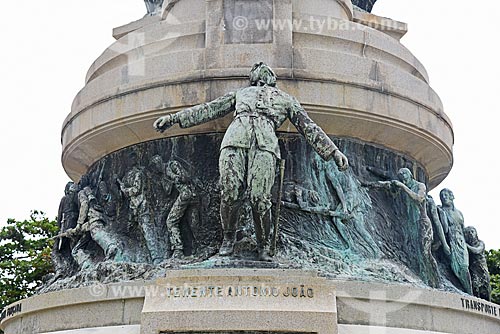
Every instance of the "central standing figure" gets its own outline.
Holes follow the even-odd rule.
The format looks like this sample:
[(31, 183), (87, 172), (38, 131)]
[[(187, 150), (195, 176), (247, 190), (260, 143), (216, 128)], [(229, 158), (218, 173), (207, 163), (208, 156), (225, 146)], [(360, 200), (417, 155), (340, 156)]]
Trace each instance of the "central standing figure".
[(162, 132), (177, 123), (183, 128), (189, 128), (224, 116), (234, 111), (234, 119), (226, 131), (221, 145), (219, 163), (221, 194), (220, 214), (224, 232), (224, 239), (218, 254), (228, 256), (233, 253), (238, 219), (238, 211), (245, 199), (249, 199), (252, 209), (260, 261), (271, 261), (269, 235), (271, 223), (271, 189), (275, 180), (277, 159), (280, 159), (280, 151), (276, 131), (288, 118), (318, 154), (325, 160), (333, 158), (340, 170), (347, 170), (348, 160), (321, 128), (313, 122), (295, 98), (276, 88), (276, 76), (270, 67), (261, 62), (254, 65), (250, 73), (250, 86), (227, 94), (213, 101), (192, 107), (173, 114), (169, 114), (156, 120), (154, 124), (155, 129)]

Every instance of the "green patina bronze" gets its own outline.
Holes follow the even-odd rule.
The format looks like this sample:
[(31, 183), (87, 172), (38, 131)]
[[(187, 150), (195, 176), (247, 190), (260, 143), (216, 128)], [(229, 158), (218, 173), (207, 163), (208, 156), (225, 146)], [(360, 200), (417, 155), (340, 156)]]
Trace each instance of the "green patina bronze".
[(262, 63), (258, 63), (252, 69), (250, 75), (250, 86), (227, 94), (213, 101), (192, 107), (174, 114), (169, 114), (158, 119), (153, 125), (157, 130), (162, 132), (177, 123), (183, 128), (191, 127), (234, 113), (234, 118), (227, 130), (221, 145), (219, 163), (221, 194), (220, 214), (224, 231), (224, 240), (218, 254), (225, 256), (233, 254), (238, 211), (244, 201), (247, 200), (251, 203), (260, 260), (271, 261), (269, 253), (269, 231), (271, 224), (271, 189), (275, 180), (276, 161), (281, 157), (276, 131), (288, 118), (305, 139), (324, 160), (334, 159), (341, 170), (348, 168), (348, 160), (319, 126), (312, 121), (298, 101), (293, 97), (276, 88), (276, 76), (270, 67)]
[(408, 235), (406, 235), (406, 244), (408, 249), (413, 249), (417, 252), (418, 264), (418, 272), (422, 279), (431, 287), (439, 287), (440, 283), (437, 264), (432, 254), (433, 232), (432, 227), (432, 223), (427, 213), (427, 190), (425, 184), (415, 180), (411, 172), (408, 168), (401, 168), (398, 172), (398, 180), (386, 181), (380, 181), (370, 186), (374, 187), (378, 187), (387, 189), (396, 194), (403, 191), (403, 201), (406, 207)]
[(93, 267), (92, 255), (86, 247), (89, 242), (93, 241), (102, 249), (106, 260), (118, 261), (122, 261), (122, 252), (123, 246), (118, 242), (117, 238), (112, 235), (106, 227), (109, 221), (109, 218), (104, 211), (102, 207), (98, 204), (91, 188), (86, 185), (78, 194), (78, 199), (80, 207), (78, 222), (76, 228), (70, 231), (69, 235), (77, 241), (72, 251), (72, 255), (79, 267), (83, 270)]
[(471, 276), (474, 296), (490, 301), (491, 297), (492, 288), (490, 284), (490, 276), (487, 263), (485, 251), (485, 245), (483, 241), (479, 240), (476, 229), (471, 226), (464, 228), (465, 238), (469, 255), (469, 268)]
[[(146, 180), (146, 175), (143, 169), (133, 165), (129, 169), (122, 180), (115, 178), (123, 195), (128, 199), (130, 208), (128, 220), (128, 225), (139, 224), (153, 263), (158, 264), (164, 260), (165, 253), (160, 246), (160, 242), (161, 234), (152, 222), (151, 209), (145, 194)], [(132, 152), (129, 157), (129, 164), (134, 164), (137, 159), (135, 152)]]
[(472, 286), (471, 277), (469, 271), (469, 256), (464, 235), (464, 218), (462, 213), (454, 206), (454, 196), (452, 191), (448, 189), (443, 189), (440, 193), (441, 204), (438, 208), (440, 218), (448, 227), (448, 237), (451, 251), (450, 254), (451, 267), (456, 276), (459, 280), (463, 288), (467, 293), (472, 294)]

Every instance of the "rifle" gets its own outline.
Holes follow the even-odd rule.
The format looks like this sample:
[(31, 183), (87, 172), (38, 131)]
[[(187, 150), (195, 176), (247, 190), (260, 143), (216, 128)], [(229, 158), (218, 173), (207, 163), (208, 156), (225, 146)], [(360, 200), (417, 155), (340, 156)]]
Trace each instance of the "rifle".
[[(286, 202), (282, 202), (283, 205), (291, 209), (298, 210), (309, 213), (322, 215), (327, 217), (338, 218), (342, 220), (347, 220), (353, 218), (353, 214), (330, 210), (329, 208), (317, 207), (311, 207), (303, 208), (301, 207), (297, 204)], [(357, 206), (352, 210), (353, 211)]]
[(104, 169), (106, 164), (106, 161), (108, 160), (105, 159), (102, 164), (98, 178), (96, 185), (98, 188), (103, 178)]
[[(66, 221), (65, 213), (62, 213), (62, 217), (60, 226), (62, 227), (65, 226), (65, 219)], [(59, 238), (58, 246), (58, 250), (60, 251), (62, 247), (63, 238)]]
[(49, 239), (53, 240), (57, 240), (59, 239), (61, 243), (62, 238), (70, 238), (78, 234), (83, 231), (85, 231), (85, 227), (86, 228), (88, 223), (87, 222), (82, 225), (83, 226), (78, 226), (74, 228), (66, 230), (66, 231), (55, 236)]
[(390, 189), (392, 185), (391, 181), (378, 181), (374, 182), (363, 182), (361, 183), (362, 187), (376, 189)]
[(276, 252), (278, 233), (279, 226), (279, 222), (281, 207), (282, 200), (284, 179), (285, 166), (286, 160), (281, 158), (280, 163), (280, 175), (278, 193), (278, 197), (276, 205), (276, 209), (274, 223), (272, 242), (270, 252), (270, 256), (274, 256)]
[(55, 236), (49, 239), (54, 240), (59, 240), (59, 251), (61, 246), (62, 240), (62, 238), (69, 238), (78, 232), (79, 231), (75, 228), (71, 229), (69, 229), (66, 231)]

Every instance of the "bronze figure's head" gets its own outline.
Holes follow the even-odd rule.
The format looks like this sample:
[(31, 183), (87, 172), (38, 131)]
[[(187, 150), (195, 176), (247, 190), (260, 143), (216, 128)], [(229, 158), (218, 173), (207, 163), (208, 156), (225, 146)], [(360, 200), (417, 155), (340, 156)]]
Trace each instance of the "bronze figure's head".
[(267, 65), (262, 62), (255, 64), (252, 69), (250, 73), (250, 86), (262, 86), (266, 85), (270, 86), (275, 87), (277, 78), (275, 74), (271, 68)]
[(454, 195), (452, 191), (446, 188), (440, 191), (440, 199), (443, 205), (446, 206), (452, 206), (453, 204), (454, 198), (455, 200)]
[(413, 179), (413, 176), (411, 172), (408, 168), (401, 168), (398, 172), (398, 177), (401, 182), (408, 186), (412, 183)]

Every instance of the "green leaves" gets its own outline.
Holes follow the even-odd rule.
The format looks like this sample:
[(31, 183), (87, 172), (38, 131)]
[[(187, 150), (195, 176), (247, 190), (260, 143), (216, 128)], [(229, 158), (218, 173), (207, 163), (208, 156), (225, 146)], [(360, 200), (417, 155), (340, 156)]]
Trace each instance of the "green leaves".
[(491, 281), (492, 293), (491, 297), (492, 301), (493, 302), (500, 305), (500, 275), (496, 274), (497, 275), (491, 275)]
[(487, 262), (489, 270), (491, 275), (500, 275), (500, 250), (488, 250), (486, 256), (487, 254)]
[(488, 268), (491, 276), (492, 298), (492, 302), (497, 303), (495, 304), (500, 304), (500, 250), (491, 250), (486, 252)]
[(53, 242), (50, 238), (56, 235), (58, 229), (56, 221), (51, 221), (41, 212), (33, 211), (30, 216), (29, 220), (22, 221), (8, 220), (7, 225), (0, 230), (0, 289), (3, 293), (0, 297), (0, 309), (14, 302), (32, 295), (42, 282), (42, 278), (52, 271), (51, 252), (53, 246)]

